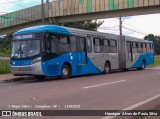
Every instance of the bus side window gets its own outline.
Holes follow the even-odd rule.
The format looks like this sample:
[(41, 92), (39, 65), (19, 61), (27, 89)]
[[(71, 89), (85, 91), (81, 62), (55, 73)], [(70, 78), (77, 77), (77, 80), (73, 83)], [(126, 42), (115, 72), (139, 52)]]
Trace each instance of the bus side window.
[(77, 51), (76, 42), (76, 36), (71, 36), (70, 39), (71, 46), (71, 50), (72, 52), (76, 52)]
[(92, 52), (92, 45), (91, 38), (89, 37), (87, 37), (87, 52), (90, 53)]
[(150, 53), (151, 52), (151, 48), (150, 43), (147, 43), (147, 52)]
[(142, 47), (143, 53), (146, 53), (146, 43), (141, 43)]
[(58, 45), (57, 38), (58, 40), (57, 35), (58, 34), (50, 33), (48, 38), (46, 42), (46, 52), (50, 54), (51, 53), (58, 53)]
[(132, 47), (133, 53), (137, 53), (137, 47), (136, 42), (132, 42)]
[(58, 36), (59, 44), (59, 52), (63, 53), (68, 52), (70, 52), (70, 48), (69, 37), (66, 35), (60, 35)]
[(95, 38), (93, 39), (94, 41), (94, 52), (97, 53), (101, 53), (102, 51), (101, 43), (101, 39), (99, 38)]
[(80, 50), (84, 52), (86, 51), (85, 46), (86, 48), (85, 39), (84, 37), (80, 37)]
[(117, 53), (117, 41), (114, 39), (110, 39), (110, 52), (113, 53)]
[(153, 45), (154, 44), (150, 43), (150, 52), (153, 52)]
[(102, 41), (103, 45), (102, 43), (102, 48), (104, 53), (109, 53), (110, 51), (110, 44), (109, 39), (103, 38)]
[(140, 42), (139, 43), (138, 41), (137, 46), (138, 53), (142, 53), (142, 46)]
[(131, 42), (129, 41), (126, 42), (127, 48), (127, 53), (131, 53)]
[(77, 51), (81, 52), (85, 52), (86, 51), (86, 47), (85, 40), (87, 38), (83, 37), (80, 37), (76, 36), (76, 43)]
[(150, 42), (149, 47), (150, 51), (149, 49), (150, 53), (152, 49), (151, 47), (152, 47)]
[(132, 52), (131, 45), (131, 41), (127, 41), (126, 43), (127, 49), (127, 61), (132, 61), (133, 60), (132, 57)]
[(151, 45), (151, 52), (154, 52), (154, 47), (152, 42)]

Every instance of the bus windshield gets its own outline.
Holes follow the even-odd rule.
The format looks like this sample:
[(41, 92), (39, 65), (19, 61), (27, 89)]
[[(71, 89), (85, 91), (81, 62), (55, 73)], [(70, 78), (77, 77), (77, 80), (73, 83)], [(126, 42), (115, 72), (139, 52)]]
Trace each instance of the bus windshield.
[(11, 57), (14, 58), (18, 58), (16, 59), (23, 58), (27, 58), (40, 54), (40, 41), (38, 40), (24, 40), (22, 41), (14, 41), (12, 45), (12, 52)]

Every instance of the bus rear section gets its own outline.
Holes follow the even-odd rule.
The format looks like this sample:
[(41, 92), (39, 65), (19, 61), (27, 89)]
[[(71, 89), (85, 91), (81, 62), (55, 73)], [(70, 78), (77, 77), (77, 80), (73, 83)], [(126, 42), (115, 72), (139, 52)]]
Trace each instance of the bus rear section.
[(152, 42), (151, 41), (141, 40), (128, 40), (126, 39), (126, 66), (127, 69), (132, 68), (138, 68), (136, 69), (141, 70), (145, 68), (147, 68), (145, 67), (154, 63), (154, 47)]

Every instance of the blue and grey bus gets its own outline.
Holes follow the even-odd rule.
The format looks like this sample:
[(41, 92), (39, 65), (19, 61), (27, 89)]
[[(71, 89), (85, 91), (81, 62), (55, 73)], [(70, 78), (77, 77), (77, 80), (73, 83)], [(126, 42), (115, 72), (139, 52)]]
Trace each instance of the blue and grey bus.
[(17, 76), (22, 75), (28, 75), (33, 76), (37, 79), (42, 79), (46, 77), (55, 77), (68, 78), (72, 76), (84, 75), (89, 74), (109, 73), (113, 70), (126, 70), (131, 68), (135, 68), (142, 71), (146, 66), (154, 63), (154, 47), (152, 42), (132, 37), (126, 36), (121, 37), (118, 35), (93, 31), (84, 30), (66, 27), (53, 25), (41, 25), (27, 28), (20, 30), (13, 34), (13, 39), (11, 57), (11, 70), (12, 74)]

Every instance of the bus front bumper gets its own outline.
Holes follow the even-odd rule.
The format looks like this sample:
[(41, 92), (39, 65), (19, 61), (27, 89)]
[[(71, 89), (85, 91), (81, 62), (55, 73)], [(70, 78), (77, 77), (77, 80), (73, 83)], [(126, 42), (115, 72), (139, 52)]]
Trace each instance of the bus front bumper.
[(31, 64), (33, 65), (21, 66), (11, 66), (11, 73), (14, 75), (18, 75), (16, 76), (20, 75), (22, 76), (23, 75), (43, 75), (42, 68), (41, 67), (41, 63), (39, 62), (40, 63)]

